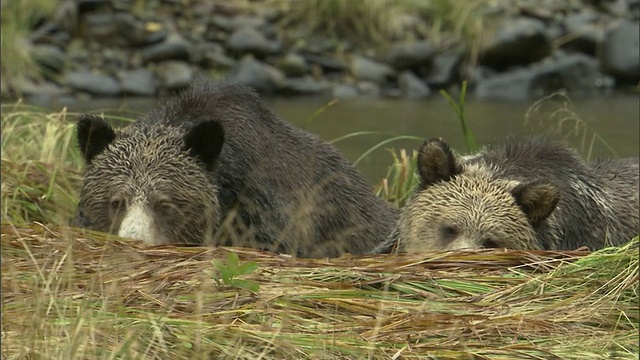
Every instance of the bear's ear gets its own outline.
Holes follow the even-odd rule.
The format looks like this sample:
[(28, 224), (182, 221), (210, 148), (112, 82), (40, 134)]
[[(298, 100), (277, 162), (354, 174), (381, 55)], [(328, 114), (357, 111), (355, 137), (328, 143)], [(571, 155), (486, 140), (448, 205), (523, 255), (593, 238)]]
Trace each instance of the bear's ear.
[(86, 164), (90, 164), (94, 157), (104, 151), (107, 147), (115, 138), (116, 134), (112, 127), (103, 119), (94, 115), (82, 114), (77, 121), (77, 135), (78, 145)]
[(419, 174), (422, 180), (422, 185), (427, 186), (442, 181), (448, 181), (460, 172), (456, 157), (452, 152), (448, 144), (439, 138), (432, 138), (425, 141), (420, 148), (418, 154), (417, 165)]
[(216, 121), (205, 121), (197, 124), (187, 132), (184, 139), (185, 147), (193, 157), (203, 162), (208, 170), (212, 169), (214, 164), (222, 149), (224, 138), (224, 130), (221, 124)]
[(560, 199), (560, 194), (557, 188), (551, 184), (539, 181), (536, 181), (531, 183), (518, 185), (512, 190), (512, 194), (516, 202), (528, 218), (532, 226), (536, 226), (550, 216), (555, 209)]

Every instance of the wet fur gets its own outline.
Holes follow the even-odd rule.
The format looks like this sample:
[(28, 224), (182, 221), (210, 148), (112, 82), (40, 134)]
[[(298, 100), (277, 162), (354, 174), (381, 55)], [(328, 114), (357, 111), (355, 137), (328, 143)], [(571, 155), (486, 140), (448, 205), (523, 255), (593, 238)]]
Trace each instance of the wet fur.
[[(521, 249), (575, 249), (584, 245), (593, 250), (609, 245), (619, 245), (638, 235), (640, 230), (638, 194), (640, 190), (638, 159), (603, 159), (588, 163), (583, 160), (569, 147), (542, 136), (532, 136), (525, 139), (510, 139), (503, 144), (483, 148), (475, 157), (443, 156), (440, 152), (450, 151), (447, 144), (438, 139), (427, 140), (421, 149), (418, 167), (422, 181), (403, 210), (397, 227), (387, 241), (375, 249), (373, 253), (388, 253), (395, 249), (402, 251), (409, 249), (440, 250), (447, 248), (446, 238), (434, 235), (435, 219), (441, 219), (444, 213), (451, 212), (454, 202), (460, 202), (455, 208), (462, 213), (452, 215), (452, 219), (471, 219), (462, 226), (470, 226), (469, 234), (489, 234), (499, 228), (506, 236), (490, 241), (494, 246)], [(482, 247), (482, 238), (475, 238), (467, 243), (472, 247)], [(486, 196), (482, 202), (471, 201), (472, 197), (480, 196), (484, 191)], [(439, 174), (438, 169), (451, 169)], [(492, 228), (489, 232), (480, 227)], [(484, 208), (477, 208), (480, 202)]]
[[(137, 182), (138, 192), (155, 187), (155, 171), (139, 172), (145, 166), (137, 159), (146, 152), (154, 153), (153, 138), (158, 139), (158, 133), (168, 133), (166, 140), (174, 148), (165, 154), (147, 155), (148, 160), (169, 173), (167, 177), (181, 180), (171, 184), (170, 193), (181, 193), (195, 204), (194, 211), (207, 207), (217, 209), (206, 214), (184, 213), (180, 219), (179, 231), (170, 234), (170, 242), (201, 243), (211, 237), (213, 245), (247, 246), (305, 257), (334, 257), (346, 252), (354, 254), (365, 253), (387, 237), (397, 218), (398, 211), (373, 194), (372, 187), (356, 169), (330, 144), (285, 122), (264, 107), (255, 92), (242, 85), (215, 85), (201, 81), (166, 105), (155, 108), (112, 138), (104, 128), (102, 137), (90, 139), (85, 128), (89, 122), (86, 118), (79, 123), (79, 139), (87, 161), (87, 174), (74, 224), (113, 232), (117, 225), (107, 224), (104, 203), (121, 184), (110, 179), (118, 179), (123, 183)], [(220, 139), (216, 139), (216, 133), (221, 133)], [(99, 166), (100, 172), (91, 171)], [(220, 132), (214, 128), (220, 124)], [(212, 156), (217, 150), (220, 156)]]

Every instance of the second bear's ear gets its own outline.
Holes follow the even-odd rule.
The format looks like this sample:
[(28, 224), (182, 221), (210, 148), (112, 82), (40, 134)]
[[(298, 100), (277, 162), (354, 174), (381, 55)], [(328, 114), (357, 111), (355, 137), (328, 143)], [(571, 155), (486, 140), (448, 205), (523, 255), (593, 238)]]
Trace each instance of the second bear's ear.
[(203, 162), (207, 169), (207, 170), (211, 170), (221, 151), (224, 141), (224, 130), (221, 124), (216, 121), (205, 121), (196, 125), (187, 132), (184, 139), (185, 143), (185, 147), (193, 157)]
[(557, 188), (550, 184), (539, 181), (526, 184), (521, 184), (511, 190), (516, 202), (528, 218), (532, 226), (536, 226), (550, 216), (555, 209), (560, 199), (560, 194)]
[(439, 138), (432, 138), (425, 141), (419, 149), (417, 163), (418, 172), (422, 180), (422, 186), (428, 186), (441, 181), (448, 181), (460, 172), (456, 157), (452, 152), (448, 144)]
[(116, 134), (112, 127), (103, 119), (97, 116), (82, 114), (77, 121), (77, 135), (78, 145), (86, 163), (90, 164), (94, 157), (104, 151), (107, 147), (115, 139)]

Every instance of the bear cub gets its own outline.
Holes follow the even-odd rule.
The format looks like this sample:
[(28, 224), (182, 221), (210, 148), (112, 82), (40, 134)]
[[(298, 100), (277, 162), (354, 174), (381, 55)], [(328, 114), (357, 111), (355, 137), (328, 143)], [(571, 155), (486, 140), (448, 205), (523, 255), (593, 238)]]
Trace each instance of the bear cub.
[(98, 116), (82, 115), (77, 124), (77, 138), (86, 166), (79, 204), (71, 224), (141, 240), (150, 244), (173, 244), (178, 243), (249, 247), (307, 257), (334, 257), (344, 253), (363, 254), (379, 244), (388, 236), (397, 219), (398, 211), (373, 193), (371, 184), (333, 146), (285, 122), (263, 106), (256, 92), (241, 84), (218, 84), (200, 82), (194, 84), (172, 101), (154, 108), (130, 125), (116, 130)]
[(395, 248), (402, 252), (436, 251), (469, 248), (491, 248), (569, 250), (585, 246), (595, 250), (610, 245), (619, 245), (628, 241), (640, 233), (639, 206), (639, 158), (615, 159), (602, 159), (586, 163), (575, 151), (561, 143), (539, 135), (521, 139), (511, 138), (503, 144), (487, 147), (470, 156), (459, 156), (453, 153), (448, 144), (441, 139), (433, 138), (425, 141), (418, 152), (417, 167), (421, 181), (402, 210), (397, 226), (388, 240), (375, 249), (373, 253), (389, 253)]

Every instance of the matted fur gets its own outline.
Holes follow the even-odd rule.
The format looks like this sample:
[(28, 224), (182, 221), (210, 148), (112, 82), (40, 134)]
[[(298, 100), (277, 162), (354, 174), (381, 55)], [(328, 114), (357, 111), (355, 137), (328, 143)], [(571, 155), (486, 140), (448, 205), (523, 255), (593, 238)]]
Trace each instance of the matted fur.
[(157, 107), (123, 130), (114, 131), (99, 119), (86, 116), (79, 122), (79, 141), (88, 164), (78, 212), (72, 224), (117, 233), (123, 217), (113, 207), (144, 204), (160, 234), (149, 241), (155, 243), (187, 243), (244, 246), (308, 257), (337, 256), (346, 252), (358, 254), (368, 251), (386, 238), (397, 219), (397, 210), (375, 195), (370, 184), (332, 145), (283, 121), (263, 106), (255, 92), (244, 85), (196, 83), (168, 104)]
[(542, 136), (532, 136), (522, 139), (511, 138), (502, 144), (486, 147), (473, 156), (461, 157), (453, 154), (446, 143), (439, 139), (426, 140), (419, 152), (418, 167), (422, 182), (415, 190), (402, 211), (397, 227), (387, 241), (375, 249), (375, 253), (386, 253), (395, 248), (402, 252), (409, 252), (488, 247), (504, 247), (514, 249), (575, 249), (585, 245), (593, 250), (609, 245), (618, 245), (630, 240), (640, 232), (639, 207), (639, 178), (638, 159), (606, 159), (588, 163), (581, 159), (575, 151), (565, 145)]

